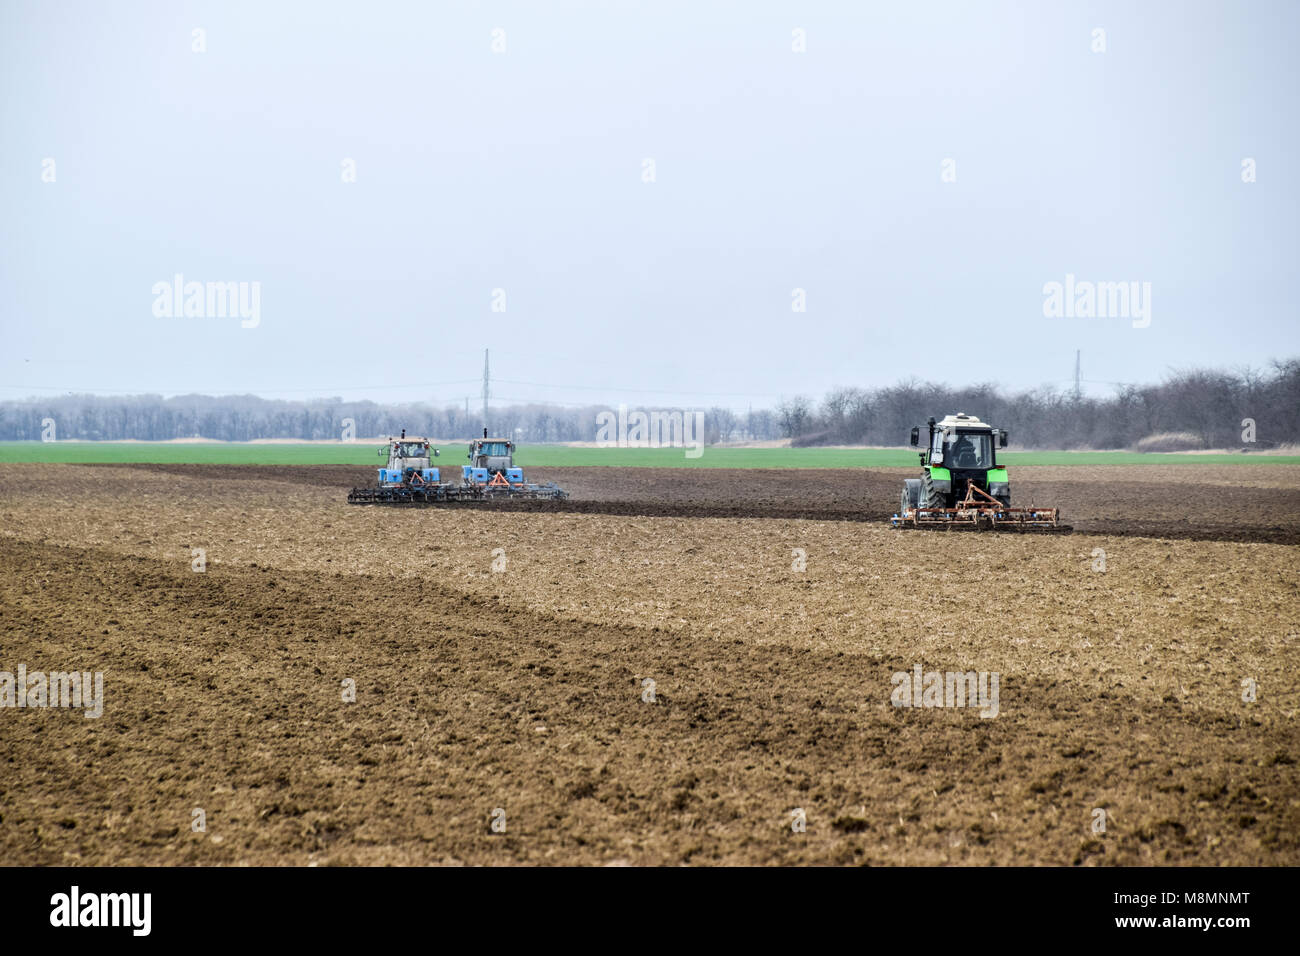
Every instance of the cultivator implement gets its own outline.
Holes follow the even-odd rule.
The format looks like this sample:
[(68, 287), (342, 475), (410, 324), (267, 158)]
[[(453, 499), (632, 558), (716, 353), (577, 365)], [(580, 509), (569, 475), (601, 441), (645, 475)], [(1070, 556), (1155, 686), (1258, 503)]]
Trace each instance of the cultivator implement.
[(360, 504), (421, 506), (473, 501), (563, 499), (568, 497), (567, 492), (552, 483), (541, 485), (536, 484), (497, 486), (489, 484), (440, 484), (404, 485), (391, 487), (355, 488), (349, 493), (347, 500), (349, 504)]
[(967, 489), (966, 496), (952, 508), (912, 507), (892, 516), (891, 522), (894, 527), (906, 529), (978, 530), (1039, 531), (1069, 533), (1073, 528), (1062, 524), (1059, 508), (1013, 507), (1005, 504), (972, 483)]
[(509, 500), (524, 499), (565, 499), (569, 497), (568, 493), (552, 482), (544, 484), (502, 484), (496, 485), (490, 483), (482, 489), (482, 497), (489, 500), (505, 499)]

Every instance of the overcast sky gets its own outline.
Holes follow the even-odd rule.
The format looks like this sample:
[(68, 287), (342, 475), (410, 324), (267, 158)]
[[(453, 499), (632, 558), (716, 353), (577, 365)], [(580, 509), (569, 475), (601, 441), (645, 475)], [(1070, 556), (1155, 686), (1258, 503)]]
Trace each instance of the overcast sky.
[[(457, 402), (477, 393), (484, 347), (491, 347), (495, 400), (759, 406), (838, 385), (880, 386), (908, 377), (1022, 387), (1068, 382), (1078, 348), (1090, 382), (1156, 381), (1172, 367), (1256, 365), (1297, 352), (1299, 3), (532, 2), (0, 2), (0, 19), (0, 398), (74, 391), (239, 393)], [(1076, 281), (1150, 283), (1149, 320), (1044, 316), (1045, 283)], [(155, 285), (184, 281), (260, 283), (256, 327), (231, 317), (160, 316)], [(1254, 159), (1256, 182), (1243, 182), (1244, 159)]]

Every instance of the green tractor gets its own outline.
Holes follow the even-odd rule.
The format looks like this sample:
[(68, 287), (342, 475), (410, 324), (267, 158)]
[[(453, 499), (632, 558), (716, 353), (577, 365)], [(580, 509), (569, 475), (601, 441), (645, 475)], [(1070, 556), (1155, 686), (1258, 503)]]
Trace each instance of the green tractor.
[[(1007, 431), (993, 428), (974, 416), (958, 413), (937, 421), (932, 417), (927, 421), (928, 433), (925, 450), (920, 453), (922, 477), (905, 479), (901, 495), (899, 513), (891, 520), (895, 527), (966, 527), (979, 528), (1012, 527), (1024, 529), (1070, 530), (1060, 525), (1058, 509), (1012, 508), (1008, 470), (997, 462), (997, 450), (1007, 446)], [(921, 428), (913, 426), (910, 438), (912, 446), (920, 446)]]

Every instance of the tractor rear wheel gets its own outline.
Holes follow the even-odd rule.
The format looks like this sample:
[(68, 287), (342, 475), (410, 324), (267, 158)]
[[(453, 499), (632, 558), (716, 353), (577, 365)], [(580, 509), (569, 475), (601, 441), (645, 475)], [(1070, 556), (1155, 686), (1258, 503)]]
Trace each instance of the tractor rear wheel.
[(920, 480), (920, 501), (921, 507), (935, 509), (947, 507), (945, 495), (935, 489), (930, 475), (927, 471)]
[(921, 490), (921, 479), (905, 479), (901, 494), (899, 515), (901, 516), (919, 505)]

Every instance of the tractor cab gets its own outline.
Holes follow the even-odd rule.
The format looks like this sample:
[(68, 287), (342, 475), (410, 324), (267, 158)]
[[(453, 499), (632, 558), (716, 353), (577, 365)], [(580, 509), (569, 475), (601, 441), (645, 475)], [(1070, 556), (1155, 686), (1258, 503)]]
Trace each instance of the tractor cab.
[(433, 448), (427, 439), (407, 438), (404, 429), (399, 438), (390, 438), (388, 444), (379, 450), (379, 456), (388, 458), (386, 466), (379, 469), (379, 483), (381, 487), (390, 487), (395, 485), (437, 483), (439, 479), (439, 469), (431, 467), (431, 458), (438, 455), (438, 450)]
[(930, 460), (931, 464), (943, 464), (951, 469), (974, 470), (987, 470), (995, 465), (995, 452), (991, 428), (954, 427), (949, 429), (937, 430), (932, 441)]
[(463, 476), (465, 481), (480, 484), (495, 484), (523, 485), (523, 470), (513, 466), (513, 455), (514, 443), (504, 438), (489, 438), (485, 427), (483, 438), (473, 440), (469, 446), (468, 457), (470, 464), (463, 467)]

